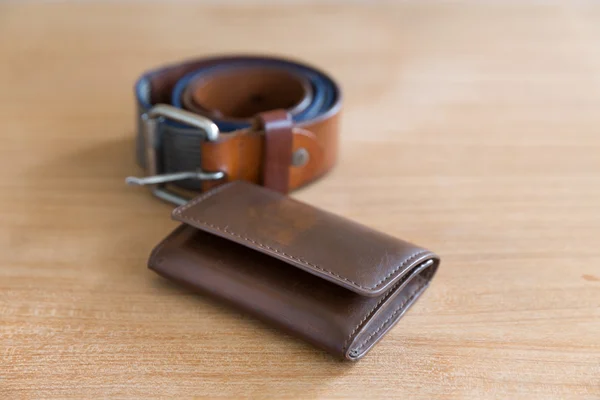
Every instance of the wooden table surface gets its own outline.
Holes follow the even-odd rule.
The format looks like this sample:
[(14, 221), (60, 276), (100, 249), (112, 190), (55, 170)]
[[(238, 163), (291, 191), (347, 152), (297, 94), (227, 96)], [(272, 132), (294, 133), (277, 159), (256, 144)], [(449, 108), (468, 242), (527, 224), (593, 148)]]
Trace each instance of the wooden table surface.
[[(533, 4), (402, 2), (395, 5), (325, 4), (235, 5), (150, 2), (37, 4), (28, 2), (0, 5), (0, 330), (0, 399), (65, 398), (269, 397), (274, 398), (504, 398), (509, 399), (600, 398), (600, 5)], [(134, 102), (131, 85), (145, 69), (189, 57), (234, 52), (259, 52), (299, 58), (327, 70), (339, 80), (346, 94), (338, 168), (317, 184), (293, 193), (294, 197), (439, 252), (443, 263), (429, 290), (391, 332), (359, 363), (344, 363), (221, 304), (171, 285), (145, 268), (151, 247), (176, 225), (169, 217), (171, 207), (151, 197), (145, 190), (124, 186), (124, 176), (140, 173), (133, 159)]]

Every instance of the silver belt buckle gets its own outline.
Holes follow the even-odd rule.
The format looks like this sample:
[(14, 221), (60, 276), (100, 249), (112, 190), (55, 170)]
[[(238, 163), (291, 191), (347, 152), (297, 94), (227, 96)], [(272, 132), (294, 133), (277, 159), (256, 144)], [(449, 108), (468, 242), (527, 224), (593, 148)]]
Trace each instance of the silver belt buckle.
[(189, 200), (169, 190), (164, 184), (185, 179), (214, 180), (222, 179), (225, 175), (223, 171), (207, 172), (201, 170), (162, 174), (158, 167), (158, 125), (162, 119), (168, 119), (200, 129), (206, 133), (206, 141), (217, 141), (219, 134), (219, 129), (215, 123), (209, 119), (200, 115), (165, 104), (158, 104), (142, 115), (142, 126), (145, 144), (146, 177), (127, 177), (125, 182), (129, 185), (142, 186), (149, 186), (153, 195), (165, 201), (178, 205), (183, 205)]

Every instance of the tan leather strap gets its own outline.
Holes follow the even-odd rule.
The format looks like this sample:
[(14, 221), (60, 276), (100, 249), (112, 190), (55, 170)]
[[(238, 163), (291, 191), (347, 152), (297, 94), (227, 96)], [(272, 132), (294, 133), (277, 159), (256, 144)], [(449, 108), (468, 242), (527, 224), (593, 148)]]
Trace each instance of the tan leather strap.
[(217, 140), (208, 141), (203, 130), (166, 119), (158, 121), (156, 151), (158, 166), (153, 173), (170, 174), (201, 169), (206, 172), (224, 172), (223, 178), (216, 180), (186, 179), (170, 183), (186, 190), (202, 191), (229, 181), (244, 180), (263, 185), (281, 192), (293, 190), (319, 178), (334, 166), (337, 156), (338, 130), (341, 107), (341, 93), (335, 82), (324, 73), (310, 66), (293, 61), (274, 58), (242, 56), (201, 59), (172, 65), (146, 73), (136, 84), (136, 95), (139, 109), (138, 162), (147, 168), (144, 155), (148, 148), (143, 131), (145, 115), (157, 104), (165, 104), (209, 118), (220, 128)]
[(293, 165), (292, 158), (293, 123), (290, 114), (283, 110), (275, 110), (258, 114), (257, 119), (257, 123), (255, 129), (264, 131), (264, 156), (265, 160), (263, 168), (262, 181), (264, 186), (286, 194), (289, 190), (289, 173), (288, 169)]

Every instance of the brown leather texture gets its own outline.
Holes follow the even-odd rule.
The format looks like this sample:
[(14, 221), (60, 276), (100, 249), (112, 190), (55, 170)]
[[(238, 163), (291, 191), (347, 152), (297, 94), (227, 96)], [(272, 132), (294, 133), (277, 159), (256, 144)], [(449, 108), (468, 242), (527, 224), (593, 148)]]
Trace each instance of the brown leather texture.
[(256, 119), (257, 128), (264, 131), (264, 148), (263, 152), (265, 160), (262, 173), (263, 178), (262, 182), (263, 186), (286, 194), (289, 190), (289, 169), (292, 164), (293, 124), (290, 114), (284, 110), (275, 110), (258, 114)]
[(227, 70), (207, 78), (199, 78), (193, 81), (186, 89), (183, 94), (183, 103), (186, 109), (206, 116), (212, 119), (226, 118), (230, 120), (246, 121), (265, 111), (280, 109), (285, 109), (291, 114), (295, 114), (307, 97), (312, 94), (312, 88), (307, 80), (295, 74), (268, 67), (253, 67), (239, 70)]
[(262, 187), (238, 180), (216, 188), (175, 209), (172, 216), (182, 224), (154, 249), (147, 265), (162, 276), (194, 290), (220, 299), (341, 358), (359, 360), (391, 329), (427, 288), (439, 265), (439, 257), (430, 251)]
[[(204, 191), (230, 181), (244, 180), (266, 186), (278, 191), (287, 192), (303, 186), (321, 177), (335, 165), (337, 159), (339, 122), (341, 110), (341, 95), (338, 90), (336, 103), (326, 112), (294, 124), (291, 130), (291, 149), (289, 159), (283, 171), (281, 161), (288, 158), (287, 153), (276, 157), (271, 150), (274, 143), (268, 138), (271, 133), (251, 123), (260, 115), (275, 110), (284, 110), (293, 117), (307, 108), (316, 93), (309, 79), (293, 69), (272, 68), (265, 57), (265, 66), (252, 66), (241, 68), (230, 68), (193, 79), (185, 86), (180, 99), (182, 108), (210, 118), (228, 123), (248, 123), (249, 127), (221, 133), (217, 141), (202, 141), (201, 146), (201, 159), (199, 163), (202, 170), (209, 172), (223, 171), (226, 175), (220, 181), (204, 181), (201, 186)], [(148, 81), (150, 104), (172, 103), (171, 95), (173, 88), (180, 79), (198, 68), (212, 67), (234, 62), (245, 57), (225, 57), (213, 59), (196, 60), (171, 66), (152, 73)], [(291, 153), (303, 148), (308, 154), (307, 162), (297, 165), (291, 165)]]

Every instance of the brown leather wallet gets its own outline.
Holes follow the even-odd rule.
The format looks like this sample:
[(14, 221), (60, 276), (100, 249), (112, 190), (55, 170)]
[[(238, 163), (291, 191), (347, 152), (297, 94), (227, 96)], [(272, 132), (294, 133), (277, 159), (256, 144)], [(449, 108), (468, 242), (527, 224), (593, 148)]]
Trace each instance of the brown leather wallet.
[(301, 338), (341, 358), (357, 360), (364, 356), (397, 322), (428, 286), (439, 265), (439, 258), (432, 252), (288, 197), (278, 192), (243, 181), (235, 181), (213, 189), (172, 211), (172, 217), (182, 223), (152, 251), (148, 266), (160, 275), (197, 291), (219, 298), (277, 327)]

